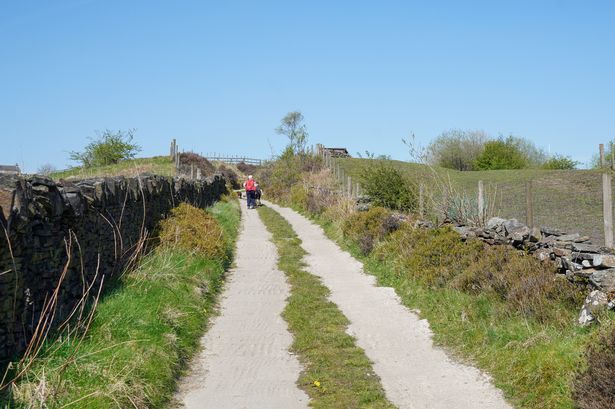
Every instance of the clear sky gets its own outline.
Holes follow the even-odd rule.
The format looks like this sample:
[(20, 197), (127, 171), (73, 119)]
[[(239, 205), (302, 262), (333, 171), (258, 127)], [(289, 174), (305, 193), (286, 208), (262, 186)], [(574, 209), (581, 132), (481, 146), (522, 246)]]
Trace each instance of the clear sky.
[(268, 158), (286, 142), (273, 131), (286, 112), (300, 109), (305, 115), (311, 143), (345, 146), (353, 153), (366, 150), (404, 160), (410, 156), (400, 140), (412, 133), (424, 144), (448, 128), (482, 129), (495, 136), (512, 134), (529, 138), (539, 146), (587, 162), (599, 145), (615, 137), (615, 1), (493, 1), (250, 1), (0, 0), (0, 164), (19, 163), (29, 172), (48, 162), (61, 169), (69, 165), (67, 151), (81, 149), (96, 130), (136, 128), (136, 138), (145, 156), (167, 153), (171, 138), (177, 138), (180, 148), (203, 152), (222, 152)]

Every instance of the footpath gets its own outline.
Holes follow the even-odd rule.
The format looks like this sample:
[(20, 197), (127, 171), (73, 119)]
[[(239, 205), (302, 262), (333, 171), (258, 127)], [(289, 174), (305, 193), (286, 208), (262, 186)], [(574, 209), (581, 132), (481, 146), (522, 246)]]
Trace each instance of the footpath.
[(213, 409), (298, 408), (308, 408), (308, 396), (295, 385), (301, 370), (298, 359), (288, 352), (292, 342), (292, 337), (281, 315), (290, 291), (285, 276), (276, 266), (277, 253), (269, 235), (256, 210), (247, 210), (245, 201), (242, 201), (242, 226), (236, 249), (236, 267), (230, 271), (222, 296), (219, 315), (212, 322), (208, 331), (201, 340), (203, 350), (193, 361), (190, 375), (182, 380), (176, 399), (189, 409), (209, 408)]

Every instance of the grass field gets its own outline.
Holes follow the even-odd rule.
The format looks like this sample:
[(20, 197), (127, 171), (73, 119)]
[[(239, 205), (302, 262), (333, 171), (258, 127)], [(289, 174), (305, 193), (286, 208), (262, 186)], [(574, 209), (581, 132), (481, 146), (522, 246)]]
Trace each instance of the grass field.
[(80, 179), (98, 177), (108, 177), (121, 175), (126, 176), (135, 176), (141, 173), (150, 173), (165, 176), (175, 176), (175, 168), (172, 160), (167, 156), (158, 156), (149, 158), (140, 158), (122, 161), (117, 164), (90, 168), (76, 167), (63, 171), (50, 173), (50, 177), (55, 180), (64, 179)]
[(345, 332), (349, 322), (334, 303), (328, 300), (329, 291), (317, 277), (303, 270), (304, 265), (302, 259), (305, 253), (298, 238), (289, 223), (275, 211), (266, 207), (260, 207), (259, 213), (268, 230), (272, 233), (279, 255), (279, 268), (286, 273), (291, 287), (291, 294), (283, 314), (294, 337), (292, 349), (298, 356), (305, 369), (300, 376), (299, 385), (307, 392), (311, 399), (311, 406), (315, 408), (394, 408), (386, 398), (378, 377), (374, 373), (370, 362), (361, 348), (357, 347), (353, 338)]
[[(602, 214), (602, 182), (600, 170), (549, 170), (533, 169), (486, 171), (470, 171), (464, 172), (438, 168), (434, 170), (442, 180), (450, 180), (452, 184), (473, 198), (477, 197), (479, 179), (485, 183), (486, 197), (494, 209), (493, 215), (526, 221), (526, 181), (532, 181), (533, 189), (534, 221), (536, 226), (546, 226), (558, 228), (571, 233), (576, 232), (590, 236), (595, 243), (603, 243), (604, 237)], [(398, 169), (411, 180), (416, 182), (425, 181), (426, 189), (433, 188), (433, 171), (424, 165), (398, 161), (383, 161)], [(364, 166), (375, 164), (371, 159), (338, 159), (341, 169), (358, 181), (361, 170)]]

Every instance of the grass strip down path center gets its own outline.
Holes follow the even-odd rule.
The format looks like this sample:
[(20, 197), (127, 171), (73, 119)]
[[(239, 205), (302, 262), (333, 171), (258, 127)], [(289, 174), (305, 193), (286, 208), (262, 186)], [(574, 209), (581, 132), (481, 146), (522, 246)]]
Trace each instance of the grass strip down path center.
[(258, 211), (263, 222), (271, 233), (279, 255), (278, 267), (287, 275), (291, 288), (291, 294), (283, 314), (294, 337), (292, 351), (297, 354), (305, 369), (299, 379), (299, 386), (309, 394), (312, 406), (316, 408), (390, 408), (394, 407), (387, 399), (379, 379), (372, 369), (372, 364), (362, 349), (357, 346), (353, 337), (345, 333), (349, 322), (334, 303), (328, 300), (329, 290), (321, 283), (320, 279), (304, 270), (303, 258), (306, 253), (301, 246), (301, 242), (288, 222), (275, 211), (267, 207), (260, 207)]

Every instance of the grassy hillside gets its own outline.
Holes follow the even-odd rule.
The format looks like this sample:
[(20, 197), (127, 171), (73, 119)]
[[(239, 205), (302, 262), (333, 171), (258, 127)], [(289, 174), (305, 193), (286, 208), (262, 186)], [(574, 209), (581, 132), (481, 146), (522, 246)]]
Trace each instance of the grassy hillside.
[(140, 158), (122, 161), (117, 164), (105, 166), (88, 168), (76, 167), (64, 171), (54, 172), (49, 176), (55, 180), (64, 179), (69, 179), (73, 178), (78, 179), (96, 177), (106, 177), (122, 175), (127, 176), (134, 176), (141, 173), (150, 173), (165, 176), (171, 176), (175, 175), (175, 168), (171, 159), (167, 156), (158, 156), (149, 158)]
[[(526, 196), (525, 183), (532, 180), (533, 188), (534, 218), (536, 225), (554, 227), (571, 232), (578, 232), (589, 236), (597, 243), (603, 242), (602, 200), (602, 185), (600, 172), (595, 170), (547, 170), (535, 169), (462, 172), (440, 168), (432, 169), (422, 165), (398, 161), (385, 161), (385, 163), (398, 169), (414, 181), (425, 181), (426, 189), (433, 189), (430, 176), (435, 171), (438, 175), (446, 180), (450, 179), (451, 183), (471, 197), (477, 197), (479, 179), (484, 182), (489, 202), (494, 205), (495, 215), (508, 218), (514, 217), (525, 222), (526, 218)], [(372, 165), (376, 162), (366, 159), (352, 159), (338, 159), (341, 168), (354, 179), (359, 177), (361, 169), (365, 166)]]

